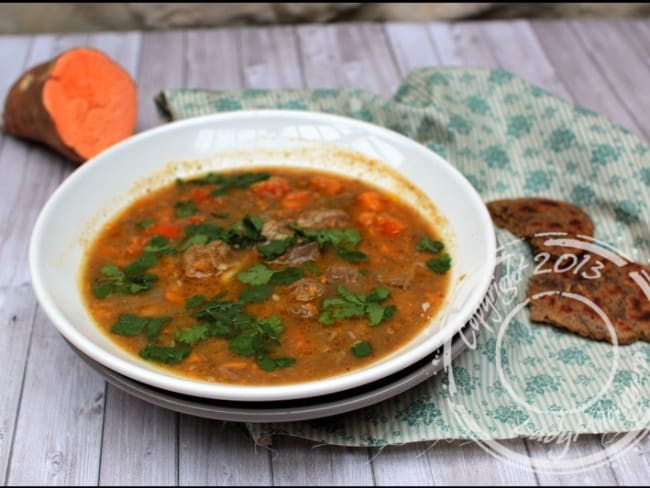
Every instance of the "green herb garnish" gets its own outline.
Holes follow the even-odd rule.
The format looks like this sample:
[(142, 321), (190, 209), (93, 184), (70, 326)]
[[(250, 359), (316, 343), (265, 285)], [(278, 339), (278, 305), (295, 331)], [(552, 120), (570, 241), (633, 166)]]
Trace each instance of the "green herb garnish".
[(354, 263), (358, 263), (368, 261), (368, 258), (366, 254), (360, 251), (353, 250), (343, 247), (339, 247), (336, 252), (339, 257), (347, 261)]
[(427, 267), (437, 274), (443, 274), (450, 270), (451, 264), (451, 256), (447, 253), (426, 262)]
[(417, 251), (427, 251), (436, 254), (444, 249), (444, 243), (440, 241), (431, 239), (429, 236), (424, 236), (418, 243), (416, 247)]
[(172, 320), (170, 317), (141, 317), (134, 314), (123, 314), (118, 317), (118, 321), (112, 325), (111, 332), (119, 335), (130, 336), (136, 336), (145, 333), (146, 337), (151, 341), (157, 339), (161, 331), (164, 324)]
[(301, 279), (304, 275), (303, 271), (298, 268), (287, 268), (280, 271), (275, 271), (269, 280), (269, 284), (274, 285), (285, 285), (293, 283)]
[(175, 204), (175, 213), (178, 218), (183, 218), (191, 216), (195, 214), (198, 210), (194, 201), (192, 200), (187, 200), (185, 201), (180, 201)]
[(206, 325), (198, 325), (196, 326), (183, 328), (178, 330), (175, 335), (176, 341), (189, 345), (193, 345), (200, 340), (207, 339), (209, 336), (209, 327)]
[(171, 243), (168, 238), (162, 236), (156, 235), (151, 238), (148, 244), (144, 247), (144, 251), (149, 253), (156, 254), (173, 254), (176, 250), (176, 246)]
[(275, 272), (263, 264), (257, 264), (248, 269), (237, 274), (238, 280), (245, 284), (254, 285), (262, 285), (267, 284)]
[(345, 246), (355, 247), (361, 240), (359, 232), (355, 229), (302, 229), (295, 226), (293, 227), (297, 234), (305, 240), (317, 242), (320, 248), (322, 249), (329, 245), (334, 247)]
[(96, 278), (92, 288), (94, 296), (101, 299), (106, 297), (114, 293), (134, 294), (151, 289), (153, 285), (157, 280), (157, 276), (146, 272), (150, 268), (157, 264), (157, 260), (154, 254), (148, 253), (144, 253), (137, 259), (122, 269), (112, 264), (105, 265), (100, 270), (100, 277)]
[(266, 173), (254, 173), (250, 172), (229, 176), (211, 172), (201, 177), (185, 180), (183, 183), (199, 185), (214, 185), (218, 187), (212, 193), (213, 196), (219, 196), (225, 194), (231, 189), (244, 189), (249, 187), (253, 184), (270, 178), (270, 174)]
[(369, 320), (368, 325), (375, 326), (386, 320), (390, 319), (395, 313), (397, 309), (395, 305), (384, 305), (380, 304), (390, 296), (390, 291), (383, 287), (378, 287), (374, 289), (366, 296), (359, 294), (352, 293), (344, 285), (338, 285), (337, 290), (339, 297), (325, 300), (322, 305), (324, 309), (319, 318), (319, 322), (326, 325), (332, 325), (338, 320), (357, 318), (367, 316)]
[(368, 356), (373, 352), (372, 346), (368, 341), (364, 341), (362, 342), (357, 342), (351, 347), (351, 351), (354, 356), (358, 358), (363, 358)]
[(265, 244), (258, 245), (257, 249), (260, 254), (265, 261), (273, 260), (279, 257), (285, 253), (290, 247), (294, 241), (294, 237), (293, 236), (286, 239), (276, 240), (272, 240)]
[(273, 292), (272, 286), (267, 285), (257, 285), (245, 289), (241, 291), (238, 298), (241, 303), (257, 303), (262, 302), (268, 298)]
[(190, 346), (183, 344), (172, 347), (164, 347), (153, 344), (148, 344), (140, 351), (139, 355), (144, 359), (160, 362), (171, 365), (179, 363), (187, 357), (191, 352)]
[(287, 358), (283, 357), (279, 358), (271, 358), (264, 355), (258, 356), (256, 361), (259, 367), (263, 370), (269, 372), (273, 371), (279, 368), (286, 368), (291, 366), (295, 364), (295, 358)]
[(254, 244), (265, 240), (261, 233), (263, 222), (261, 218), (257, 217), (246, 216), (229, 227), (223, 227), (213, 223), (189, 224), (185, 229), (185, 242), (180, 246), (181, 250), (186, 249), (194, 244), (205, 244), (215, 240), (219, 240), (236, 249), (242, 249), (250, 247)]
[(272, 270), (263, 264), (257, 264), (250, 268), (237, 274), (237, 279), (243, 283), (255, 286), (268, 284), (273, 285), (283, 285), (290, 284), (302, 278), (304, 275), (303, 271), (298, 268), (287, 268), (283, 270), (277, 271)]
[(319, 276), (323, 273), (311, 262), (306, 262), (303, 267), (304, 271), (312, 275), (317, 276)]
[(187, 298), (185, 302), (185, 308), (188, 309), (195, 308), (203, 304), (206, 300), (204, 296), (202, 295), (194, 295), (194, 296)]
[(155, 223), (155, 219), (146, 219), (141, 221), (140, 221), (135, 224), (136, 228), (140, 230), (144, 230), (146, 229)]

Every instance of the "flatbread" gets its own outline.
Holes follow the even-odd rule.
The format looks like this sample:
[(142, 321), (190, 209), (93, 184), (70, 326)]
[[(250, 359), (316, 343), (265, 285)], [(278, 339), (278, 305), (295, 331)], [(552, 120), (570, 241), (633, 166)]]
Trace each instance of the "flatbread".
[[(640, 340), (650, 342), (650, 300), (630, 275), (636, 273), (645, 276), (645, 281), (650, 281), (650, 269), (638, 263), (628, 263), (622, 267), (593, 254), (590, 262), (600, 261), (604, 267), (598, 271), (599, 276), (592, 278), (585, 278), (582, 272), (574, 276), (573, 272), (536, 274), (529, 280), (528, 297), (544, 292), (559, 292), (531, 300), (529, 304), (531, 320), (548, 324), (568, 330), (587, 338), (612, 342), (612, 337), (603, 319), (589, 306), (572, 297), (566, 296), (567, 292), (580, 296), (597, 305), (611, 321), (619, 344), (627, 344)], [(587, 276), (596, 276), (594, 272), (585, 272)]]
[(576, 254), (577, 250), (573, 248), (545, 244), (550, 237), (535, 236), (535, 234), (550, 232), (564, 232), (571, 236), (581, 235), (590, 237), (594, 236), (594, 226), (589, 216), (580, 208), (567, 202), (542, 198), (521, 198), (517, 199), (505, 199), (488, 202), (487, 207), (496, 226), (506, 229), (515, 235), (528, 241), (536, 254), (547, 251), (552, 257), (558, 257), (565, 253)]

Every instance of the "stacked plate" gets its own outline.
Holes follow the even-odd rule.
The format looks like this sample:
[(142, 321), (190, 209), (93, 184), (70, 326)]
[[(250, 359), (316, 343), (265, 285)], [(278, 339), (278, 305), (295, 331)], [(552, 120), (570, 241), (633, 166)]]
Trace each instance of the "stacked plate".
[[(443, 370), (442, 348), (448, 344), (447, 359), (457, 356), (465, 346), (460, 333), (472, 338), (474, 331), (465, 326), (480, 304), (492, 280), (496, 261), (495, 233), (487, 209), (469, 182), (447, 161), (420, 144), (387, 129), (348, 118), (313, 112), (265, 110), (222, 113), (174, 123), (137, 135), (113, 147), (83, 165), (55, 191), (38, 218), (30, 244), (30, 269), (37, 298), (56, 328), (87, 363), (99, 371), (110, 383), (144, 400), (180, 412), (217, 419), (256, 422), (300, 420), (338, 414), (376, 403), (414, 386)], [(189, 379), (154, 366), (121, 350), (95, 325), (85, 305), (78, 278), (88, 244), (110, 218), (145, 189), (170, 183), (175, 179), (209, 171), (270, 166), (288, 166), (324, 170), (359, 179), (397, 193), (389, 174), (396, 174), (409, 183), (400, 194), (409, 204), (433, 207), (454, 264), (451, 271), (449, 295), (434, 319), (412, 340), (396, 352), (361, 369), (316, 381), (285, 385), (263, 386), (232, 385)], [(368, 171), (347, 163), (342, 154), (353, 151), (374, 162)]]
[(260, 402), (247, 402), (221, 401), (179, 394), (155, 387), (133, 380), (102, 365), (71, 345), (77, 354), (112, 385), (140, 399), (158, 406), (186, 414), (212, 419), (253, 423), (299, 421), (337, 415), (372, 405), (399, 394), (427, 380), (443, 370), (448, 361), (455, 359), (465, 348), (467, 343), (473, 343), (477, 332), (469, 325), (464, 328), (447, 346), (448, 352), (444, 350), (444, 346), (425, 358), (399, 372), (382, 379), (360, 387), (328, 395), (310, 398), (282, 401)]

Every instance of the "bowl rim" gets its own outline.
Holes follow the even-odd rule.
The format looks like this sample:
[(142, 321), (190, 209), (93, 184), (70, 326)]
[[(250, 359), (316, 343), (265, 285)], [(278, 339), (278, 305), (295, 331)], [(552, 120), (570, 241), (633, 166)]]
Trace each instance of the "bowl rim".
[[(38, 302), (59, 332), (76, 347), (101, 364), (132, 379), (166, 390), (206, 398), (239, 401), (274, 401), (313, 397), (350, 389), (375, 381), (407, 367), (449, 341), (460, 330), (476, 311), (489, 287), (496, 264), (496, 239), (493, 225), (487, 209), (479, 194), (460, 171), (448, 161), (420, 143), (390, 129), (367, 122), (344, 116), (313, 111), (269, 109), (221, 112), (172, 122), (142, 132), (122, 141), (92, 158), (75, 170), (50, 196), (41, 210), (32, 231), (29, 246), (29, 268), (32, 285)], [(305, 382), (274, 385), (241, 385), (207, 382), (138, 366), (114, 355), (89, 339), (67, 320), (55, 302), (39, 270), (44, 264), (39, 253), (45, 234), (46, 223), (57, 208), (57, 202), (65, 197), (85, 175), (110, 159), (115, 152), (124, 150), (162, 134), (193, 126), (199, 127), (215, 120), (221, 122), (233, 119), (245, 119), (262, 115), (274, 117), (324, 121), (355, 126), (367, 134), (373, 133), (408, 145), (423, 155), (423, 159), (436, 159), (458, 182), (465, 191), (463, 198), (472, 200), (471, 207), (476, 207), (487, 226), (485, 238), (488, 260), (483, 267), (484, 272), (464, 303), (462, 313), (455, 316), (454, 323), (448, 323), (428, 340), (403, 353), (384, 361), (380, 360), (365, 367), (343, 374)], [(392, 168), (402, 176), (412, 181), (398, 169)]]

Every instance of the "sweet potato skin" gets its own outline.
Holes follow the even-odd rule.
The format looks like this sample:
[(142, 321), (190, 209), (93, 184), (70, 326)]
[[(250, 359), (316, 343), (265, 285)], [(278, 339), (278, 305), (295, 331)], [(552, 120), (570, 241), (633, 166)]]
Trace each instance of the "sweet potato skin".
[[(51, 60), (33, 67), (23, 73), (11, 88), (5, 102), (4, 113), (4, 130), (9, 134), (44, 144), (75, 163), (81, 164), (95, 154), (85, 155), (79, 153), (73, 146), (65, 143), (56, 124), (55, 115), (49, 112), (44, 98), (44, 94), (47, 84), (52, 78), (52, 73), (61, 59), (74, 51), (85, 50), (100, 54), (119, 69), (124, 71), (106, 55), (93, 49), (84, 47), (72, 49), (63, 53)], [(133, 117), (128, 136), (132, 134), (135, 128), (135, 117)], [(136, 86), (129, 77), (134, 95)], [(81, 126), (78, 130), (82, 134), (85, 128)], [(130, 102), (125, 102), (137, 104), (137, 98)]]

